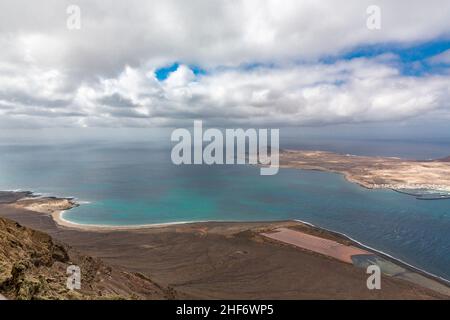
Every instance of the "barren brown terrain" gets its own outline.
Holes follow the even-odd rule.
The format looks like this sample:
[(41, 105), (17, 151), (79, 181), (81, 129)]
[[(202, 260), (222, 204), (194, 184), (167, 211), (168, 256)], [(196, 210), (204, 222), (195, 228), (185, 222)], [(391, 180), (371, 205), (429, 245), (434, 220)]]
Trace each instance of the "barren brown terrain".
[[(148, 278), (141, 274), (127, 272), (120, 268), (108, 266), (102, 260), (85, 255), (62, 243), (54, 240), (45, 233), (25, 227), (14, 221), (4, 218), (0, 218), (0, 293), (0, 299), (4, 295), (11, 299), (152, 299), (168, 299), (174, 297), (174, 293), (157, 285)], [(78, 265), (82, 271), (81, 277), (82, 286), (80, 290), (71, 290), (66, 287), (67, 275), (67, 267), (71, 265)]]
[(447, 159), (423, 161), (384, 157), (374, 157), (350, 155), (339, 154), (331, 152), (321, 151), (285, 150), (280, 153), (280, 166), (286, 168), (294, 168), (334, 172), (343, 174), (348, 181), (356, 183), (367, 188), (411, 189), (425, 189), (445, 191), (450, 191), (450, 163)]
[[(351, 245), (351, 241), (335, 234), (294, 221), (268, 222), (208, 222), (124, 230), (84, 230), (58, 225), (49, 213), (31, 211), (17, 205), (20, 195), (0, 194), (0, 216), (16, 221), (26, 227), (41, 231), (76, 251), (93, 258), (115, 270), (119, 270), (135, 277), (140, 274), (146, 284), (151, 283), (155, 289), (160, 288), (153, 296), (142, 293), (141, 298), (242, 299), (449, 299), (446, 295), (410, 282), (388, 276), (382, 276), (382, 290), (368, 290), (366, 286), (367, 275), (365, 270), (321, 254), (275, 241), (261, 235), (279, 228), (290, 228)], [(9, 249), (13, 252), (16, 245), (20, 250), (20, 240)], [(122, 282), (122, 288), (129, 288), (127, 282)], [(42, 198), (36, 201), (42, 209)], [(142, 284), (133, 282), (139, 289)], [(117, 289), (107, 291), (114, 293)], [(32, 204), (28, 200), (27, 207)], [(44, 280), (48, 275), (44, 272)]]

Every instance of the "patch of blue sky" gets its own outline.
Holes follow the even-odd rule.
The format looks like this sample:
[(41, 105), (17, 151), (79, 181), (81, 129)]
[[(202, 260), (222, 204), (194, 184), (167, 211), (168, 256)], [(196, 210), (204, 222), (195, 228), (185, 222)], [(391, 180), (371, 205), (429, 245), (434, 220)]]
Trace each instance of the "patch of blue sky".
[[(450, 49), (450, 38), (443, 38), (427, 42), (407, 44), (398, 44), (390, 43), (361, 46), (352, 49), (337, 55), (328, 55), (318, 60), (323, 63), (330, 64), (343, 60), (349, 60), (357, 58), (372, 58), (386, 54), (393, 54), (399, 58), (391, 62), (400, 70), (402, 75), (413, 76), (420, 76), (428, 74), (432, 74), (449, 73), (448, 65), (430, 62), (430, 58), (446, 51)], [(277, 63), (248, 62), (250, 63), (244, 63), (236, 67), (220, 66), (214, 69), (215, 72), (235, 69), (243, 71), (250, 71), (262, 68), (267, 69), (277, 68)], [(175, 62), (160, 68), (155, 71), (156, 78), (160, 81), (164, 81), (172, 72), (176, 71), (181, 62)], [(199, 65), (188, 65), (195, 75), (203, 75), (209, 73)], [(304, 61), (296, 61), (297, 64), (308, 63)]]
[(427, 74), (448, 73), (448, 67), (442, 64), (435, 64), (430, 61), (431, 58), (450, 49), (450, 39), (437, 39), (437, 40), (421, 43), (416, 43), (407, 45), (403, 44), (382, 44), (363, 46), (358, 47), (339, 55), (323, 57), (320, 61), (324, 63), (331, 64), (341, 60), (349, 60), (357, 58), (371, 58), (385, 54), (395, 54), (398, 58), (396, 64), (402, 74), (412, 76), (419, 76)]
[[(171, 73), (177, 70), (180, 64), (179, 62), (175, 62), (170, 65), (165, 66), (157, 69), (155, 73), (156, 78), (160, 81), (164, 81), (170, 74)], [(196, 65), (188, 65), (188, 67), (192, 70), (195, 75), (199, 75), (206, 74), (206, 70)]]

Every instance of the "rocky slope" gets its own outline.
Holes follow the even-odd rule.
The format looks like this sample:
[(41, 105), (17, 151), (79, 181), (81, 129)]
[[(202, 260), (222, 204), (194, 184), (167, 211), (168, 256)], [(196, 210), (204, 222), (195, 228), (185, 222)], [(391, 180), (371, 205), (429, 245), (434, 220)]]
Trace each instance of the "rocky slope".
[[(0, 218), (0, 293), (10, 299), (167, 299), (174, 298), (175, 294), (172, 290), (160, 287), (160, 286), (141, 274), (125, 272), (117, 268), (108, 266), (100, 260), (81, 254), (67, 246), (56, 242), (47, 234), (24, 227), (17, 223), (8, 219)], [(81, 290), (69, 290), (66, 286), (67, 276), (66, 272), (69, 265), (78, 265), (81, 270)]]

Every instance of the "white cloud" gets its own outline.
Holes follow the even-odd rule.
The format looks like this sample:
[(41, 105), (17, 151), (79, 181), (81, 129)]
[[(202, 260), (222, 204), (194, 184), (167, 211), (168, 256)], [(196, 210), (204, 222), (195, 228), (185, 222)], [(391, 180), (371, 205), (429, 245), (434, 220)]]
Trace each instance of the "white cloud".
[(450, 50), (447, 50), (443, 52), (442, 53), (435, 56), (428, 60), (431, 60), (429, 61), (435, 64), (446, 64), (450, 65)]
[[(352, 0), (342, 3), (335, 1), (286, 0), (282, 2), (269, 0), (215, 1), (112, 1), (107, 3), (89, 0), (76, 1), (81, 9), (81, 31), (71, 31), (66, 28), (66, 8), (72, 2), (48, 0), (36, 2), (4, 0), (0, 5), (0, 126), (150, 126), (176, 124), (187, 119), (204, 118), (216, 123), (232, 122), (246, 124), (273, 123), (291, 125), (394, 120), (448, 112), (449, 102), (448, 75), (412, 77), (402, 75), (395, 66), (395, 57), (387, 56), (323, 64), (319, 62), (321, 57), (334, 56), (359, 46), (392, 43), (404, 45), (450, 36), (449, 0), (416, 1), (377, 1), (381, 8), (382, 26), (378, 32), (366, 28), (366, 7), (374, 3), (368, 0)], [(164, 81), (158, 81), (153, 73), (157, 68), (175, 61), (184, 63)], [(207, 75), (195, 76), (187, 64), (196, 64), (208, 70)], [(273, 66), (248, 69), (238, 67), (246, 63), (260, 63)], [(432, 61), (447, 62), (448, 52)]]
[[(164, 81), (160, 82), (145, 68), (127, 68), (116, 78), (101, 79), (97, 82), (80, 86), (72, 95), (67, 108), (40, 106), (33, 107), (21, 101), (13, 103), (2, 109), (3, 114), (9, 117), (28, 115), (59, 118), (62, 124), (70, 126), (84, 125), (91, 126), (143, 126), (166, 125), (189, 122), (195, 119), (203, 119), (211, 124), (236, 123), (246, 125), (274, 124), (291, 125), (304, 125), (373, 122), (399, 120), (445, 112), (450, 113), (450, 76), (405, 77), (395, 68), (375, 58), (371, 59), (356, 59), (329, 64), (292, 65), (279, 68), (267, 68), (261, 67), (250, 70), (228, 69), (196, 77), (187, 66), (182, 65)], [(56, 90), (50, 95), (57, 96), (63, 94)]]
[(192, 70), (188, 67), (184, 65), (180, 65), (175, 71), (170, 73), (167, 79), (164, 80), (164, 82), (168, 87), (173, 88), (177, 87), (186, 86), (187, 84), (195, 79), (195, 76)]
[[(288, 61), (292, 59), (315, 59), (321, 55), (332, 55), (357, 45), (393, 42), (415, 42), (433, 39), (450, 33), (450, 20), (448, 14), (450, 3), (445, 0), (431, 0), (425, 4), (420, 0), (376, 1), (381, 8), (382, 28), (378, 31), (368, 30), (366, 26), (366, 8), (374, 2), (367, 0), (348, 0), (345, 4), (331, 0), (320, 1), (302, 0), (285, 0), (282, 5), (276, 0), (207, 1), (203, 0), (183, 1), (179, 0), (153, 1), (109, 1), (107, 5), (103, 1), (84, 0), (76, 1), (81, 8), (82, 28), (78, 31), (71, 31), (66, 28), (66, 9), (71, 1), (47, 0), (31, 3), (26, 0), (4, 0), (0, 5), (0, 38), (2, 42), (6, 41), (15, 48), (14, 54), (22, 57), (28, 53), (36, 63), (50, 65), (54, 63), (62, 67), (103, 72), (118, 72), (127, 64), (135, 66), (146, 61), (161, 62), (172, 62), (177, 60), (189, 63), (213, 65), (235, 65), (246, 62), (259, 62)], [(14, 45), (17, 41), (23, 45)]]

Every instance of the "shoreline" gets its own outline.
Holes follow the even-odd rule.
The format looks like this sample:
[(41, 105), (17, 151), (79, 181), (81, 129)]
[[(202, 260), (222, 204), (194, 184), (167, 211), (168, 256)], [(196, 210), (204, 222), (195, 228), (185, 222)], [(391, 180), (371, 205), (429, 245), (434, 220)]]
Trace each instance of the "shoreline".
[[(23, 191), (20, 195), (9, 194), (8, 199), (20, 197), (17, 201), (2, 202), (4, 206), (13, 210), (22, 210), (22, 218), (18, 220), (26, 219), (28, 227), (30, 221), (37, 221), (30, 226), (42, 226), (42, 218), (47, 219), (48, 226), (42, 231), (48, 231), (70, 244), (78, 243), (81, 249), (88, 244), (80, 239), (94, 239), (99, 242), (104, 237), (111, 240), (95, 249), (89, 246), (85, 247), (86, 252), (96, 255), (107, 255), (109, 261), (133, 268), (129, 266), (130, 254), (139, 256), (147, 253), (140, 250), (134, 254), (132, 249), (126, 250), (117, 256), (109, 257), (109, 249), (110, 241), (121, 244), (127, 248), (132, 243), (139, 248), (159, 248), (159, 242), (152, 244), (147, 243), (148, 239), (146, 235), (151, 235), (168, 240), (165, 236), (170, 234), (174, 242), (170, 241), (167, 246), (170, 253), (174, 245), (185, 246), (174, 239), (184, 238), (189, 239), (186, 249), (191, 248), (191, 241), (195, 241), (200, 248), (222, 246), (229, 247), (235, 240), (228, 239), (242, 239), (247, 245), (252, 237), (260, 237), (262, 233), (270, 231), (285, 226), (294, 230), (299, 227), (304, 232), (327, 239), (339, 239), (357, 247), (363, 248), (382, 259), (403, 269), (402, 273), (384, 274), (391, 278), (400, 280), (450, 296), (450, 282), (445, 279), (410, 265), (394, 257), (372, 248), (342, 233), (327, 229), (299, 219), (266, 221), (180, 221), (161, 223), (121, 226), (99, 225), (88, 225), (72, 222), (64, 219), (64, 212), (80, 204), (71, 199), (34, 197), (26, 197)], [(324, 259), (331, 262), (320, 265), (326, 268), (339, 267), (346, 268), (333, 258), (310, 250), (300, 251), (294, 250), (291, 254), (301, 254), (304, 259)], [(257, 250), (274, 250), (273, 254), (289, 255), (289, 245), (280, 243), (281, 247), (265, 247)], [(224, 240), (218, 244), (210, 240), (215, 239), (220, 233)], [(232, 255), (246, 255), (248, 250), (242, 251), (232, 251)], [(149, 270), (147, 265), (141, 265), (142, 270), (154, 272), (153, 268)], [(309, 268), (312, 266), (300, 264), (296, 268)], [(173, 259), (179, 259), (183, 261), (188, 257), (182, 258), (173, 255)], [(287, 281), (280, 273), (279, 281)], [(355, 272), (363, 274), (363, 271), (349, 271), (351, 275)], [(242, 233), (246, 236), (235, 238), (237, 234)], [(211, 238), (202, 238), (211, 232)], [(165, 276), (167, 271), (159, 271)], [(147, 251), (150, 256), (154, 251)], [(191, 270), (191, 265), (185, 267)], [(271, 264), (278, 264), (272, 260)], [(208, 266), (201, 264), (202, 268)], [(172, 274), (168, 272), (171, 280)]]
[[(437, 192), (438, 193), (446, 192), (450, 194), (450, 179), (446, 178), (450, 175), (450, 169), (449, 162), (444, 159), (436, 159), (427, 161), (419, 160), (413, 160), (391, 157), (369, 156), (361, 156), (344, 154), (326, 151), (314, 150), (302, 150), (284, 149), (280, 154), (280, 168), (287, 168), (316, 171), (335, 173), (342, 174), (347, 181), (358, 185), (367, 189), (373, 189), (408, 190), (423, 189)], [(442, 177), (436, 181), (436, 174)]]
[(361, 242), (351, 237), (344, 233), (322, 227), (317, 226), (313, 224), (299, 219), (293, 220), (327, 232), (336, 234), (343, 237), (348, 239), (356, 245), (360, 247), (378, 254), (386, 259), (396, 263), (405, 267), (406, 268), (430, 278), (437, 281), (442, 283), (445, 285), (450, 286), (450, 280), (448, 280), (432, 273), (410, 264), (383, 251), (376, 249)]
[(209, 220), (189, 221), (180, 221), (160, 223), (145, 224), (131, 225), (108, 225), (86, 224), (73, 222), (63, 218), (63, 214), (70, 209), (65, 209), (67, 210), (58, 211), (51, 214), (52, 218), (58, 226), (74, 229), (81, 231), (123, 231), (144, 229), (155, 228), (159, 228), (171, 226), (182, 225), (194, 223), (223, 222), (234, 222), (232, 221)]
[[(354, 184), (364, 189), (369, 190), (390, 190), (395, 192), (413, 197), (418, 200), (450, 200), (450, 186), (436, 185), (403, 185), (381, 184), (368, 184), (363, 182), (356, 179), (352, 176), (345, 172), (335, 170), (331, 170), (323, 168), (306, 168), (300, 167), (300, 168), (289, 166), (280, 166), (280, 169), (291, 169), (307, 171), (312, 171), (330, 173), (338, 175), (342, 177), (349, 183)], [(448, 192), (449, 194), (448, 196), (436, 198), (421, 198), (417, 195), (413, 193), (402, 191), (403, 189), (408, 190), (414, 190), (421, 189), (430, 191), (434, 191), (437, 193), (442, 192)]]
[[(278, 220), (270, 221), (271, 220), (263, 221), (260, 220), (256, 221), (216, 220), (205, 220), (177, 221), (160, 223), (156, 223), (133, 225), (100, 225), (77, 223), (63, 218), (64, 213), (73, 208), (82, 205), (73, 198), (41, 197), (38, 195), (34, 196), (33, 192), (27, 191), (31, 200), (43, 199), (60, 200), (69, 200), (73, 205), (63, 210), (55, 210), (50, 213), (37, 211), (28, 209), (28, 210), (42, 213), (50, 215), (52, 219), (58, 227), (66, 228), (83, 232), (104, 232), (127, 231), (131, 231), (162, 228), (173, 226), (177, 226), (193, 224), (210, 223), (241, 223), (264, 222), (270, 223), (273, 222), (279, 222)], [(365, 244), (351, 237), (344, 233), (319, 226), (309, 222), (299, 219), (292, 219), (285, 222), (297, 222), (325, 232), (337, 235), (346, 239), (352, 242), (358, 247), (363, 248), (379, 255), (392, 262), (412, 271), (434, 280), (442, 284), (450, 287), (450, 281), (442, 277), (408, 263), (387, 253)]]

